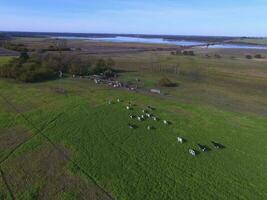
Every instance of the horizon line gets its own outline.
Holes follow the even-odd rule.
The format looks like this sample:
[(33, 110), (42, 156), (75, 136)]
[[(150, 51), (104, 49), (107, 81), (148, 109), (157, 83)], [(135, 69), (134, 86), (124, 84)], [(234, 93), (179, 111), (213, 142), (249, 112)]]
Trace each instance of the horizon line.
[(88, 34), (105, 35), (103, 34), (110, 35), (135, 35), (154, 36), (178, 36), (197, 37), (216, 37), (241, 38), (267, 38), (267, 36), (236, 36), (218, 35), (200, 35), (194, 34), (190, 35), (178, 34), (159, 34), (135, 33), (121, 33), (103, 32), (68, 32), (62, 31), (64, 32), (48, 31), (26, 31), (8, 30), (0, 30), (0, 34), (1, 32), (8, 33), (38, 33), (57, 34)]

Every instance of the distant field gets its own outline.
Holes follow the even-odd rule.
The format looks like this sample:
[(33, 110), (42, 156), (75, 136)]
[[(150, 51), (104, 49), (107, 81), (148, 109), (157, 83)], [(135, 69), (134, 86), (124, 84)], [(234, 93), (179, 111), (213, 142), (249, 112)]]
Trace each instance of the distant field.
[(256, 44), (263, 45), (267, 45), (267, 38), (261, 39), (262, 38), (258, 39), (242, 39), (232, 40), (235, 42), (245, 43), (250, 44)]
[(0, 66), (4, 64), (8, 63), (9, 60), (13, 58), (9, 56), (0, 56)]
[[(266, 156), (267, 104), (267, 74), (266, 61), (248, 60), (241, 53), (234, 59), (227, 54), (222, 54), (222, 58), (216, 59), (213, 51), (210, 58), (206, 58), (203, 52), (194, 57), (182, 56), (171, 56), (169, 51), (164, 52), (152, 52), (94, 55), (88, 57), (94, 60), (101, 57), (112, 57), (116, 62), (116, 68), (122, 71), (119, 75), (120, 80), (133, 82), (139, 77), (141, 89), (137, 93), (95, 84), (90, 80), (69, 78), (33, 84), (21, 84), (6, 80), (0, 79), (0, 165), (1, 174), (0, 185), (0, 198), (33, 199), (39, 197), (45, 199), (156, 200), (197, 199), (260, 199), (267, 199), (267, 160)], [(149, 105), (156, 109), (151, 112), (161, 120), (159, 121), (148, 119), (142, 122), (129, 118), (130, 114), (141, 115), (144, 108)], [(158, 86), (158, 80), (164, 76), (179, 84), (177, 88), (163, 88)], [(151, 88), (159, 88), (169, 95), (163, 96), (152, 95), (147, 91)], [(225, 149), (215, 149), (210, 141), (216, 141), (224, 145)], [(207, 145), (210, 151), (202, 153), (197, 144)], [(188, 153), (189, 148), (195, 149), (199, 153), (195, 158)], [(177, 142), (178, 135), (188, 140), (183, 145)], [(134, 103), (133, 110), (125, 109), (129, 102)], [(164, 119), (172, 123), (167, 126), (163, 124)], [(136, 129), (129, 129), (128, 124), (135, 125)], [(58, 92), (59, 87), (64, 89), (66, 93)], [(155, 127), (151, 131), (147, 130), (147, 126)], [(9, 58), (1, 58), (3, 63)], [(112, 100), (113, 104), (109, 105), (108, 100)], [(117, 97), (123, 101), (117, 102)], [(175, 74), (174, 66), (178, 69)]]

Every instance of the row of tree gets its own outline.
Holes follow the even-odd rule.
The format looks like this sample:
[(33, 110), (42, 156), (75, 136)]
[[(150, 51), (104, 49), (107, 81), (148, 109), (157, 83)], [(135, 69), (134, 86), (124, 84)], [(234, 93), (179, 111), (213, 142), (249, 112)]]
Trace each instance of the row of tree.
[(113, 69), (115, 62), (111, 59), (106, 60), (102, 59), (97, 60), (94, 64), (87, 58), (82, 58), (78, 56), (64, 56), (60, 54), (36, 54), (29, 56), (27, 53), (23, 52), (20, 57), (12, 59), (10, 62), (0, 68), (0, 77), (11, 78), (21, 81), (26, 82), (37, 82), (51, 79), (55, 79), (59, 77), (60, 72), (69, 74), (73, 75), (82, 76), (95, 74), (100, 75), (104, 75), (107, 77), (111, 77), (115, 74)]

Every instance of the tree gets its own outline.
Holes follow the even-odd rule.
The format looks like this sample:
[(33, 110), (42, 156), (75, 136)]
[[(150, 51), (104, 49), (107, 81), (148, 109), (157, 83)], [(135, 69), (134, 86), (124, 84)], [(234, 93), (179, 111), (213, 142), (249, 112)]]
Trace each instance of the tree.
[(114, 73), (111, 69), (107, 69), (109, 70), (104, 71), (104, 76), (108, 78), (113, 77), (114, 77), (115, 74)]
[(29, 58), (29, 56), (27, 52), (22, 52), (21, 51), (20, 56), (19, 58), (24, 61), (26, 62)]
[(112, 58), (108, 58), (106, 62), (106, 67), (111, 68), (113, 68), (115, 66), (115, 62)]
[(260, 59), (262, 58), (262, 55), (261, 54), (257, 54), (256, 53), (255, 58)]
[(252, 59), (252, 56), (250, 55), (246, 55), (247, 60), (248, 59)]

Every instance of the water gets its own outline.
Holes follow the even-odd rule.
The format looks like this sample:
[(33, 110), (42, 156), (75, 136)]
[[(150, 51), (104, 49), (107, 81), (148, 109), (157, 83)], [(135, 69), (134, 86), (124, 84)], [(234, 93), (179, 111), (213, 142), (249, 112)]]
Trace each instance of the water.
[(209, 48), (227, 49), (252, 49), (267, 50), (267, 46), (250, 45), (247, 45), (243, 44), (245, 45), (239, 44), (241, 45), (237, 44), (218, 44), (214, 45), (210, 45)]
[(136, 43), (155, 44), (164, 44), (182, 46), (186, 46), (201, 45), (205, 45), (205, 43), (196, 41), (192, 41), (176, 40), (178, 41), (170, 40), (166, 40), (162, 38), (145, 38), (129, 37), (121, 36), (118, 36), (114, 37), (104, 37), (100, 38), (96, 37), (58, 37), (56, 38), (67, 39), (73, 39), (90, 40), (106, 42), (110, 42), (127, 43)]
[[(102, 42), (107, 42), (128, 43), (135, 43), (156, 44), (175, 45), (180, 46), (199, 46), (203, 45), (203, 49), (207, 43), (196, 41), (175, 40), (168, 40), (161, 38), (148, 38), (128, 37), (124, 36), (108, 37), (82, 37), (68, 36), (66, 37), (55, 37), (53, 38), (66, 39), (73, 39), (86, 40), (90, 40)], [(208, 48), (230, 49), (252, 49), (267, 50), (267, 46), (250, 45), (236, 44), (217, 44), (215, 45), (210, 45)]]

